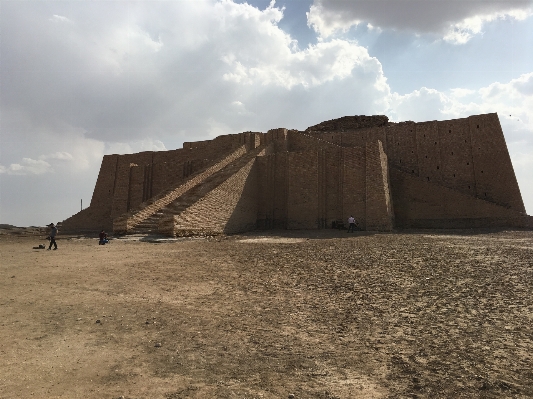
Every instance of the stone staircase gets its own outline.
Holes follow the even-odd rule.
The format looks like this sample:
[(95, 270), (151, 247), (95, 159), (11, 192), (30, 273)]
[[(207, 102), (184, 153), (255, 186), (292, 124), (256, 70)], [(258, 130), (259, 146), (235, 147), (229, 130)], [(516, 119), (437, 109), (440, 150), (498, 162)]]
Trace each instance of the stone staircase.
[(159, 221), (163, 218), (179, 214), (226, 180), (254, 158), (263, 150), (262, 146), (247, 152), (245, 146), (242, 146), (227, 157), (202, 172), (191, 177), (188, 181), (145, 202), (137, 209), (129, 212), (113, 220), (113, 232), (121, 234), (144, 234), (157, 233)]
[[(249, 202), (251, 192), (245, 189), (252, 169), (255, 163), (255, 159), (251, 159), (242, 167), (222, 183), (182, 212), (175, 216), (171, 220), (165, 219), (160, 226), (160, 232), (173, 236), (213, 235), (225, 233), (235, 233), (256, 229), (257, 209)], [(256, 204), (257, 198), (252, 194), (252, 203)]]

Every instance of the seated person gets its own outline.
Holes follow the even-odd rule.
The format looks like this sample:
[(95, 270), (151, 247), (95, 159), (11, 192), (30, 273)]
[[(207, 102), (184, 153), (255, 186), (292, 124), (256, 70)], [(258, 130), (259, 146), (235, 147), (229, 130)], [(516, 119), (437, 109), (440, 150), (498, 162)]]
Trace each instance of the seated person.
[(100, 234), (99, 235), (99, 245), (104, 245), (110, 241), (107, 239), (107, 235), (104, 230), (101, 230)]

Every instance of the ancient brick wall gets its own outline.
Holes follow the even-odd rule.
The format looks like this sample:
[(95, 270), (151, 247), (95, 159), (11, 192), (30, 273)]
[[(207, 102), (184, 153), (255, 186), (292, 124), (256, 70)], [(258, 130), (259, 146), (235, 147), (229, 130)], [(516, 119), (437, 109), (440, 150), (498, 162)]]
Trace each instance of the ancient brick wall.
[(443, 228), (490, 227), (494, 224), (489, 221), (493, 218), (500, 220), (499, 225), (505, 225), (502, 220), (516, 218), (520, 216), (519, 212), (498, 205), (425, 180), (391, 167), (391, 181), (394, 186), (393, 195), (395, 214), (395, 220), (398, 227), (408, 227)]
[(130, 172), (128, 200), (127, 209), (129, 210), (139, 206), (143, 202), (145, 177), (145, 166), (141, 165), (141, 166), (135, 164), (135, 166), (130, 167)]
[(261, 229), (282, 228), (287, 228), (287, 210), (288, 188), (288, 152), (282, 152), (258, 157), (257, 158), (258, 200), (257, 226)]
[(308, 128), (307, 131), (341, 131), (365, 128), (379, 126), (386, 126), (388, 123), (388, 117), (383, 115), (374, 115), (372, 116), (361, 115), (357, 116), (347, 116), (323, 122)]
[(318, 196), (318, 173), (319, 165), (317, 152), (311, 151), (306, 152), (293, 152), (289, 153), (288, 172), (288, 196), (287, 213), (288, 217), (287, 224), (287, 229), (315, 229), (319, 227), (318, 214), (319, 199)]
[[(248, 151), (264, 146), (248, 179), (255, 175), (257, 187), (255, 225), (261, 228), (327, 228), (334, 221), (353, 215), (363, 228), (386, 230), (393, 226), (396, 218), (399, 226), (420, 226), (433, 227), (472, 224), (478, 225), (496, 223), (504, 224), (503, 219), (520, 226), (525, 210), (497, 115), (489, 114), (447, 121), (389, 123), (386, 117), (347, 117), (321, 123), (302, 132), (280, 128), (263, 133), (251, 132), (221, 136), (211, 140), (184, 144), (182, 149), (170, 151), (104, 156), (90, 207), (64, 222), (68, 228), (101, 226), (108, 230), (113, 219), (147, 204), (207, 170), (236, 150)], [(229, 206), (237, 216), (236, 206), (231, 198)], [(223, 193), (222, 201), (232, 197)], [(209, 203), (217, 202), (212, 196)], [(227, 225), (230, 219), (222, 218)], [(249, 203), (250, 196), (243, 203)]]
[(111, 203), (110, 199), (114, 192), (114, 186), (116, 178), (116, 169), (118, 162), (119, 155), (105, 155), (103, 158), (98, 177), (91, 201), (90, 206), (100, 209), (105, 213), (111, 214)]
[[(132, 169), (151, 163), (152, 159), (152, 152), (141, 152), (143, 153), (129, 154), (119, 156), (115, 172), (115, 179), (111, 210), (111, 218), (114, 218), (126, 212), (130, 209), (130, 193), (136, 198), (142, 197), (142, 193), (137, 193), (138, 189), (142, 191), (143, 184), (135, 184), (135, 180), (140, 174), (144, 174), (144, 170), (141, 171), (142, 168), (134, 170)], [(129, 189), (131, 185), (133, 188)]]
[(503, 205), (525, 214), (525, 209), (504, 138), (497, 114), (469, 116), (471, 142), (476, 193), (477, 197)]
[(269, 130), (266, 134), (262, 134), (260, 137), (260, 141), (261, 145), (267, 145), (271, 146), (271, 150), (274, 152), (284, 152), (288, 151), (288, 129), (282, 128), (277, 129), (273, 129)]
[(361, 228), (366, 228), (366, 157), (364, 147), (348, 147), (342, 149), (343, 153), (343, 166), (342, 209), (340, 215), (337, 219), (341, 220), (346, 224), (348, 216), (353, 216), (356, 220)]
[(499, 204), (526, 213), (498, 118), (496, 114), (485, 114), (456, 120), (392, 124), (387, 129), (387, 153), (390, 163), (397, 169), (421, 178), (475, 197)]
[(331, 228), (331, 221), (342, 220), (345, 216), (343, 210), (344, 203), (343, 198), (344, 174), (345, 170), (344, 165), (345, 161), (342, 147), (336, 146), (327, 146), (319, 152), (319, 188), (320, 192), (319, 197), (319, 207), (318, 228)]
[[(440, 163), (436, 166), (440, 168), (440, 180), (443, 185), (454, 189), (465, 194), (475, 196), (475, 177), (474, 173), (469, 123), (467, 119), (459, 119), (457, 120), (437, 122), (438, 130), (438, 144), (440, 159)], [(437, 167), (432, 165), (434, 170)]]

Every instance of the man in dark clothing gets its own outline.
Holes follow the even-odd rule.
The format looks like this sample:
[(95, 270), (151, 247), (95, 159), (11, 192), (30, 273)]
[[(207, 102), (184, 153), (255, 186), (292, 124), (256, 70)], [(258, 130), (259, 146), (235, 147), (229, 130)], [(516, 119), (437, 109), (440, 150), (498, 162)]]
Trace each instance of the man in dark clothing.
[(53, 244), (54, 246), (54, 250), (57, 250), (57, 244), (55, 240), (58, 230), (56, 226), (52, 223), (51, 224), (47, 226), (51, 228), (49, 236), (50, 240), (50, 244), (48, 250), (51, 250)]
[(99, 235), (99, 245), (104, 245), (109, 242), (107, 238), (107, 235), (104, 230), (101, 230), (100, 234)]

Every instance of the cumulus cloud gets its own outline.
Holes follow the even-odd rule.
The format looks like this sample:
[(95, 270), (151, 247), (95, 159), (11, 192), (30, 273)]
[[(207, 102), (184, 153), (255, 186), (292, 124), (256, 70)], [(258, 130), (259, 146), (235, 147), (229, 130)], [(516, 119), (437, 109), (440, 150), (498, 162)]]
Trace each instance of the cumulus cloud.
[(21, 162), (12, 164), (7, 167), (0, 165), (0, 173), (4, 173), (10, 175), (39, 175), (51, 172), (53, 171), (51, 165), (47, 162), (43, 160), (36, 160), (29, 158), (23, 158)]
[[(359, 79), (360, 89), (371, 101), (384, 90), (381, 64), (357, 43), (339, 40), (318, 43), (303, 50), (298, 49), (293, 39), (277, 25), (283, 16), (283, 10), (272, 3), (264, 10), (227, 0), (205, 2), (127, 3), (128, 13), (114, 3), (81, 3), (75, 8), (62, 3), (39, 3), (35, 8), (25, 3), (10, 3), (4, 7), (2, 15), (3, 37), (1, 48), (3, 59), (1, 80), (2, 92), (0, 98), (3, 114), (11, 119), (20, 114), (22, 121), (39, 120), (39, 129), (53, 131), (63, 124), (82, 130), (85, 137), (103, 142), (120, 143), (142, 140), (149, 137), (163, 141), (185, 131), (189, 140), (207, 138), (212, 130), (212, 120), (224, 124), (234, 131), (243, 128), (268, 128), (267, 121), (277, 123), (271, 115), (279, 115), (274, 99), (285, 95), (289, 103), (300, 97), (299, 88), (306, 90), (348, 79)], [(236, 114), (227, 106), (238, 99), (243, 106)], [(255, 119), (256, 126), (249, 126), (250, 117), (264, 114), (269, 116), (263, 120)]]
[(446, 1), (406, 0), (402, 1), (388, 0), (360, 1), (328, 0), (315, 0), (308, 13), (308, 25), (325, 38), (340, 32), (346, 31), (352, 27), (364, 22), (371, 26), (386, 29), (406, 30), (421, 34), (432, 33), (440, 35), (444, 40), (456, 44), (464, 44), (476, 34), (480, 33), (484, 24), (498, 19), (511, 18), (522, 20), (533, 14), (532, 2), (528, 0), (469, 1)]
[(227, 57), (226, 62), (233, 71), (223, 75), (225, 80), (243, 84), (274, 85), (289, 89), (299, 85), (305, 88), (317, 86), (336, 79), (342, 80), (351, 76), (354, 69), (358, 68), (367, 69), (377, 68), (378, 63), (368, 53), (366, 49), (354, 43), (341, 40), (334, 40), (319, 43), (299, 52), (291, 52), (288, 47), (284, 53), (278, 54), (276, 58), (264, 57), (253, 60), (248, 60), (247, 65), (243, 65), (242, 61)]

